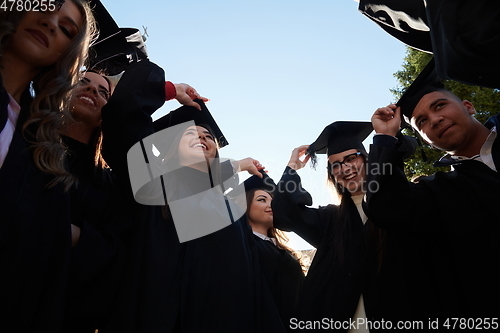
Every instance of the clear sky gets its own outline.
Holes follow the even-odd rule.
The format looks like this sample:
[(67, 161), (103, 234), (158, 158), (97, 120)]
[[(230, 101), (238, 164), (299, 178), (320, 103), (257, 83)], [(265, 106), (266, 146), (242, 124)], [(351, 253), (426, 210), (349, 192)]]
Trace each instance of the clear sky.
[[(159, 0), (138, 1), (134, 0), (101, 0), (120, 27), (147, 28), (148, 38), (146, 42), (149, 58), (165, 70), (167, 79), (175, 83), (187, 83), (196, 88), (201, 95), (211, 100), (206, 104), (230, 143), (220, 151), (220, 156), (235, 159), (252, 157), (260, 161), (277, 182), (288, 161), (293, 148), (313, 142), (325, 126), (337, 120), (369, 121), (375, 109), (395, 101), (389, 90), (398, 84), (392, 74), (402, 68), (405, 46), (357, 11), (358, 3), (352, 0), (192, 0), (179, 1)], [(306, 167), (299, 171), (304, 186), (313, 196), (313, 207), (332, 203), (334, 199), (326, 185), (326, 158), (320, 158), (317, 170)], [(297, 249), (308, 249), (312, 247), (292, 233), (289, 245)], [(179, 106), (175, 100), (166, 103), (153, 117), (159, 117)], [(369, 150), (370, 137), (364, 144)], [(242, 181), (248, 174), (241, 174)]]

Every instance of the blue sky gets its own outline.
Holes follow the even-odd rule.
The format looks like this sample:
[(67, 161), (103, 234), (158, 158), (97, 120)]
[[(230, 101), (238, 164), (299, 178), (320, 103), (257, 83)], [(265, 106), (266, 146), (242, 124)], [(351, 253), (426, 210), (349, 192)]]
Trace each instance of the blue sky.
[[(277, 182), (288, 161), (293, 148), (313, 142), (325, 126), (337, 120), (369, 120), (375, 109), (393, 102), (394, 98), (389, 90), (398, 84), (392, 74), (401, 69), (405, 52), (404, 44), (390, 36), (357, 10), (358, 3), (352, 0), (215, 0), (173, 1), (101, 0), (120, 27), (147, 28), (148, 38), (146, 44), (150, 60), (165, 69), (167, 79), (175, 83), (187, 83), (196, 88), (201, 95), (211, 99), (207, 106), (223, 131), (230, 144), (220, 151), (221, 156), (236, 159), (253, 157), (265, 165), (271, 177)], [(317, 170), (306, 167), (299, 171), (305, 188), (310, 192), (314, 200), (313, 207), (332, 203), (334, 199), (326, 185), (326, 159), (321, 157)], [(176, 101), (168, 101), (153, 117), (159, 117), (179, 106)], [(297, 249), (307, 249), (312, 247), (293, 234), (289, 245)], [(248, 175), (241, 174), (242, 181)]]

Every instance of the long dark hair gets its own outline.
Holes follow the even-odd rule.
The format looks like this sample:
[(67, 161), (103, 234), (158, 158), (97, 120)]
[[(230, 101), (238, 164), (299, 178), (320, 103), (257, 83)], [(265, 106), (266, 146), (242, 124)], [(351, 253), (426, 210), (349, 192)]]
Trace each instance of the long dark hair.
[[(102, 155), (102, 145), (103, 139), (102, 128), (101, 124), (94, 129), (90, 140), (89, 145), (92, 148), (94, 164), (97, 170), (101, 170), (109, 167), (104, 159)], [(87, 72), (89, 72), (97, 74), (104, 78), (107, 82), (109, 86), (111, 92), (113, 90), (113, 86), (111, 82), (107, 77), (107, 73), (103, 70), (89, 69), (82, 73), (83, 76)]]
[[(341, 201), (337, 213), (337, 221), (334, 225), (334, 232), (332, 236), (331, 242), (334, 249), (333, 254), (335, 259), (340, 263), (344, 263), (346, 254), (348, 222), (350, 224), (355, 217), (351, 214), (355, 205), (351, 197), (351, 193), (339, 183), (336, 181), (334, 176), (331, 172), (330, 164), (327, 160), (328, 173), (327, 171), (327, 182), (334, 187)], [(369, 221), (367, 221), (369, 224), (371, 239), (374, 243), (377, 250), (378, 270), (381, 267), (386, 245), (386, 233), (383, 229), (377, 228)], [(364, 165), (367, 165), (367, 155), (365, 151), (361, 151)]]
[[(163, 163), (168, 163), (172, 165), (179, 166), (180, 162), (178, 150), (181, 138), (185, 130), (192, 124), (190, 124), (183, 130), (176, 134), (175, 139), (170, 142), (160, 142), (156, 148), (160, 151), (160, 157), (163, 161)], [(196, 125), (204, 128), (213, 136), (216, 146), (216, 153), (212, 163), (207, 163), (212, 187), (222, 184), (221, 167), (219, 159), (219, 145), (212, 129), (207, 124), (196, 124)], [(165, 199), (165, 204), (162, 209), (162, 215), (165, 220), (171, 219), (171, 215), (168, 208), (168, 204)], [(176, 191), (175, 185), (175, 181), (173, 184), (169, 184), (171, 191)], [(165, 187), (166, 182), (162, 175), (162, 181)]]
[[(278, 229), (273, 226), (267, 230), (267, 236), (276, 240), (276, 244), (277, 248), (287, 251), (290, 255), (296, 259), (300, 265), (304, 273), (308, 270), (305, 264), (302, 259), (302, 256), (300, 252), (294, 250), (286, 245), (289, 240), (285, 233)], [(269, 194), (272, 198), (274, 197), (273, 193), (264, 189), (254, 188), (246, 192), (247, 210), (246, 212), (247, 216), (247, 222), (248, 220), (248, 216), (256, 191), (261, 190)]]

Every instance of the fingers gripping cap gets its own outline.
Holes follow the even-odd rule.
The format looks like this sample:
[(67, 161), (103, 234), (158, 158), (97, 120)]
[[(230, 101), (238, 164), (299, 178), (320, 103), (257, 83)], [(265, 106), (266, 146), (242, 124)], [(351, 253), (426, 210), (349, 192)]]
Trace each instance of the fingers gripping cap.
[(400, 107), (405, 121), (409, 124), (413, 112), (416, 106), (424, 95), (444, 89), (444, 86), (435, 69), (435, 63), (433, 57), (413, 82), (404, 92), (396, 105)]
[(99, 0), (89, 0), (99, 31), (99, 37), (89, 50), (89, 60), (90, 68), (96, 70), (103, 70), (109, 75), (116, 75), (124, 71), (129, 64), (148, 58), (147, 52), (143, 37), (138, 29), (132, 28), (120, 28), (116, 23), (110, 14)]
[(254, 189), (258, 190), (262, 190), (271, 193), (273, 193), (276, 188), (276, 184), (275, 183), (271, 177), (269, 177), (267, 173), (263, 171), (260, 171), (263, 176), (262, 178), (259, 177), (255, 175), (253, 175), (245, 180), (243, 183), (244, 183), (245, 191), (248, 192)]

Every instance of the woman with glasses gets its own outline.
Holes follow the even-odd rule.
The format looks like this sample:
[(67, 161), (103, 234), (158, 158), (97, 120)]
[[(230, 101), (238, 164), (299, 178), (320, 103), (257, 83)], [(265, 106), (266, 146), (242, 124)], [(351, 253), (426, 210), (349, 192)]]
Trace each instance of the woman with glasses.
[[(385, 231), (377, 228), (367, 218), (362, 207), (362, 203), (366, 187), (374, 184), (365, 184), (366, 172), (367, 154), (362, 143), (373, 129), (369, 122), (351, 122), (339, 121), (328, 125), (314, 143), (298, 147), (293, 150), (290, 160), (280, 181), (272, 203), (275, 227), (287, 231), (293, 231), (318, 249), (306, 277), (299, 305), (299, 319), (295, 322), (289, 322), (292, 328), (304, 323), (320, 322), (322, 324), (311, 327), (317, 330), (362, 331), (366, 332), (380, 324), (384, 320), (404, 316), (405, 303), (398, 297), (403, 295), (403, 288), (393, 269), (401, 259), (396, 256), (397, 252), (388, 254), (388, 248), (392, 247)], [(340, 205), (331, 204), (323, 207), (313, 208), (311, 195), (302, 187), (301, 180), (296, 171), (304, 167), (309, 160), (316, 164), (316, 154), (327, 154), (328, 182), (334, 186), (340, 199)]]

